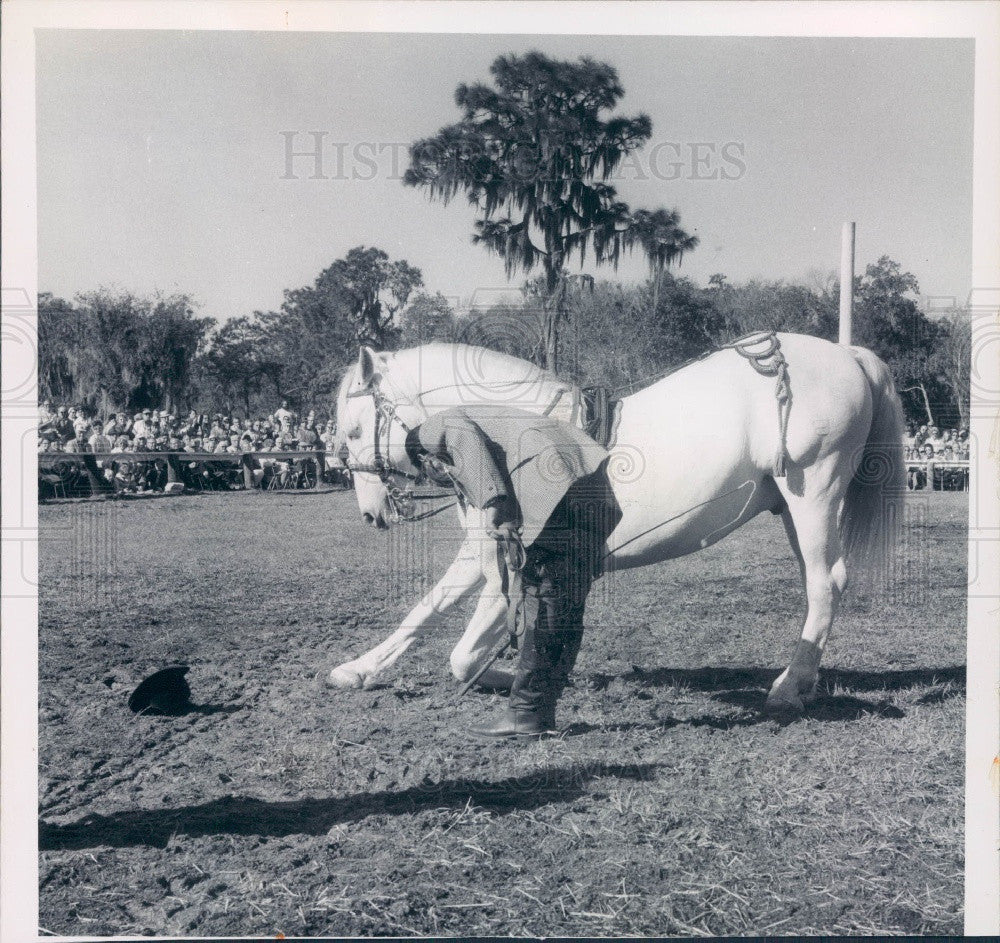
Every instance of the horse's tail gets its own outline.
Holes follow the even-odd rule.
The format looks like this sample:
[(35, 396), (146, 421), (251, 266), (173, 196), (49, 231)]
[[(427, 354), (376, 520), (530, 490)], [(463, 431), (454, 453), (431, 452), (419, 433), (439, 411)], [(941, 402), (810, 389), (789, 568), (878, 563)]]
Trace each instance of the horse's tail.
[(840, 524), (841, 537), (846, 557), (857, 574), (866, 577), (863, 582), (871, 587), (886, 586), (892, 558), (899, 534), (906, 483), (906, 470), (903, 452), (905, 425), (902, 407), (889, 368), (880, 358), (866, 348), (850, 347), (851, 351), (865, 375), (872, 391), (873, 409), (870, 429), (853, 478), (846, 493)]

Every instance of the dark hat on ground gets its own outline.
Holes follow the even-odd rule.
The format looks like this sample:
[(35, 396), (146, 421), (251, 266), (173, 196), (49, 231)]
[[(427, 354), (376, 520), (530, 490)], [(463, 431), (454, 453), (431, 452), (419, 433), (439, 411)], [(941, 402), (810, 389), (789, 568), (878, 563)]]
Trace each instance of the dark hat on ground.
[(128, 706), (133, 712), (160, 715), (177, 715), (186, 713), (192, 706), (190, 699), (190, 688), (184, 676), (191, 669), (185, 665), (173, 665), (158, 671), (146, 678), (138, 685), (129, 698)]

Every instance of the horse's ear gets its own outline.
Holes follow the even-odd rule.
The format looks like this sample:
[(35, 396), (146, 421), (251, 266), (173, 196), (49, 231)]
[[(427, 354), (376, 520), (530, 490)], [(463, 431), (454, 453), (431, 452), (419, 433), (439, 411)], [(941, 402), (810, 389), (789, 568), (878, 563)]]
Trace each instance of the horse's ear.
[(359, 351), (357, 378), (360, 388), (365, 389), (371, 385), (375, 375), (375, 360), (377, 355), (373, 349), (367, 346), (362, 346)]

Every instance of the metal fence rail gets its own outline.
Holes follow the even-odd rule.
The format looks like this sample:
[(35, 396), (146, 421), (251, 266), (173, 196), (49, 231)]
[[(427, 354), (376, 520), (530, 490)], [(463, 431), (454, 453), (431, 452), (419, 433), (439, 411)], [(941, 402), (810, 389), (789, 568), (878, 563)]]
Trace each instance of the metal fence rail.
[[(970, 461), (966, 460), (941, 460), (928, 459), (924, 460), (906, 460), (908, 487), (912, 490), (956, 490), (967, 491), (969, 487)], [(946, 481), (960, 485), (959, 487), (945, 488)]]

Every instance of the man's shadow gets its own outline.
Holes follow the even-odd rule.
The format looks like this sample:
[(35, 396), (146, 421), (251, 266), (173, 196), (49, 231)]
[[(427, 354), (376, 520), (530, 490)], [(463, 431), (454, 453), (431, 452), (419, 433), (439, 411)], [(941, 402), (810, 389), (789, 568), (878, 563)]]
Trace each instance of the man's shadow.
[(230, 796), (201, 804), (174, 809), (130, 810), (104, 815), (92, 815), (64, 824), (39, 821), (39, 850), (80, 849), (106, 845), (114, 847), (142, 846), (163, 847), (177, 832), (192, 837), (227, 834), (276, 837), (294, 834), (325, 835), (335, 824), (356, 821), (372, 815), (411, 815), (428, 809), (463, 808), (470, 803), (498, 814), (537, 809), (553, 802), (562, 802), (582, 796), (589, 781), (602, 778), (639, 781), (651, 779), (660, 765), (655, 763), (625, 764), (581, 761), (567, 766), (548, 767), (523, 776), (513, 776), (499, 780), (453, 779), (424, 783), (399, 791), (357, 793), (337, 798), (313, 798), (280, 802)]

